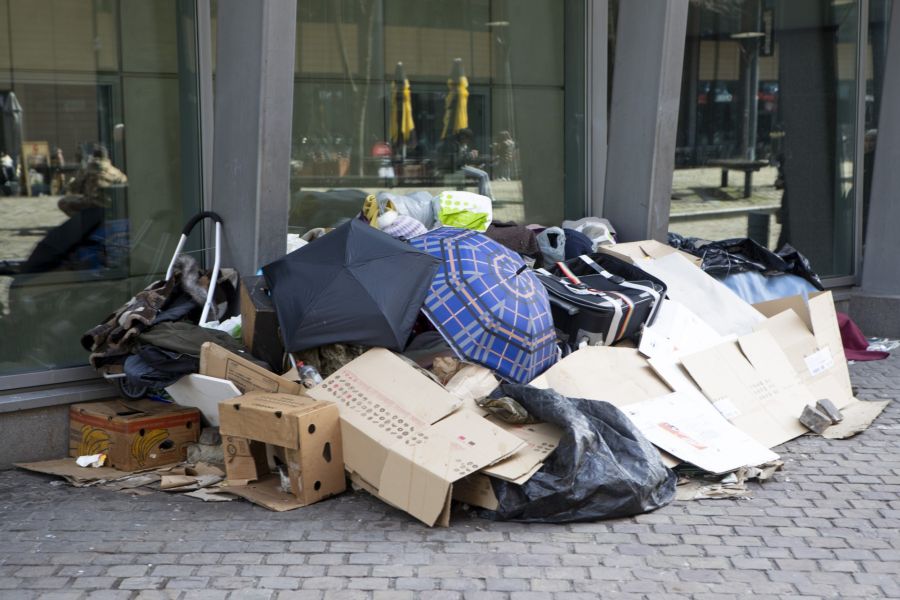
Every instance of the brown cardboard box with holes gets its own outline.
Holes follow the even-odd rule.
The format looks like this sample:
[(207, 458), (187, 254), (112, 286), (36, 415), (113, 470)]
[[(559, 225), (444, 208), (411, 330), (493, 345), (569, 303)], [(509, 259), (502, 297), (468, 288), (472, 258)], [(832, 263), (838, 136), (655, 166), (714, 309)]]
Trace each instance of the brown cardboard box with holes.
[(219, 415), (228, 484), (227, 491), (270, 509), (280, 511), (302, 507), (344, 491), (346, 486), (343, 463), (341, 430), (338, 409), (333, 403), (296, 395), (261, 392), (250, 392), (219, 404)]
[(109, 457), (106, 465), (124, 471), (132, 471), (152, 468), (185, 460), (188, 445), (197, 442), (200, 432), (200, 413), (197, 409), (147, 400), (114, 400), (98, 402), (75, 404), (70, 407), (69, 455), (74, 457), (104, 453)]

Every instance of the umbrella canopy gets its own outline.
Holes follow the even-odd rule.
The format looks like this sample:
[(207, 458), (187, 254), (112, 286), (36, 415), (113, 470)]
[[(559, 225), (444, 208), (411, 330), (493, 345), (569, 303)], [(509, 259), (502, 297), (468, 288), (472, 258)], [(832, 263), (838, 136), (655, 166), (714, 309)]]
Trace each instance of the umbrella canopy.
[(557, 361), (556, 335), (545, 288), (517, 254), (483, 235), (472, 231), (444, 227), (412, 239), (410, 243), (443, 261), (425, 301), (424, 312), (461, 358), (482, 364), (509, 381), (527, 383)]
[(464, 73), (461, 58), (455, 58), (452, 72), (448, 82), (448, 93), (445, 99), (445, 109), (441, 139), (447, 138), (448, 134), (452, 135), (463, 129), (468, 128), (468, 116), (467, 103), (469, 94), (468, 89), (468, 81)]
[(438, 260), (356, 219), (352, 219), (321, 238), (265, 266), (263, 270), (277, 314), (286, 350), (293, 352), (333, 343), (353, 343), (399, 350), (404, 347), (438, 266)]
[(394, 144), (408, 144), (415, 128), (412, 113), (411, 90), (409, 82), (405, 75), (402, 62), (398, 62), (395, 71), (395, 79), (391, 84), (390, 140)]

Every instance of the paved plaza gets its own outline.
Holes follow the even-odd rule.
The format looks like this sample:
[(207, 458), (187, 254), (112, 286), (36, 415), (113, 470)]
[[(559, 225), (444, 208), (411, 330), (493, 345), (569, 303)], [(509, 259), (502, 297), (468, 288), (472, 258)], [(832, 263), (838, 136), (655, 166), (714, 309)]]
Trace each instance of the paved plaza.
[(209, 503), (155, 491), (140, 495), (91, 488), (75, 489), (45, 476), (18, 471), (0, 472), (0, 598), (146, 598), (463, 599), (511, 600), (600, 598), (705, 599), (752, 597), (756, 600), (798, 598), (900, 598), (900, 401), (900, 357), (850, 366), (861, 399), (889, 398), (895, 400), (865, 433), (844, 442), (806, 436), (778, 448), (786, 469), (765, 485), (752, 484), (753, 498), (678, 502), (637, 518), (568, 525), (536, 525), (491, 522), (458, 510), (449, 529), (430, 529), (365, 494), (353, 492), (294, 512), (274, 513), (241, 501)]

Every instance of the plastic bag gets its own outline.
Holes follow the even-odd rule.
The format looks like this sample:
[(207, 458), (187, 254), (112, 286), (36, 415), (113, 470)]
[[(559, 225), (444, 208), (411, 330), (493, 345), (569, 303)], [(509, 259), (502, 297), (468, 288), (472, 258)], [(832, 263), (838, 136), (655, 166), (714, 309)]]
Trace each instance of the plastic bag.
[(389, 201), (395, 210), (402, 215), (406, 215), (415, 219), (424, 225), (426, 229), (430, 229), (434, 226), (435, 220), (435, 215), (432, 196), (426, 192), (416, 192), (406, 195), (401, 195), (388, 192), (378, 192), (377, 199), (378, 205), (383, 209)]
[(658, 451), (632, 424), (625, 414), (608, 402), (568, 398), (552, 390), (542, 390), (525, 385), (503, 384), (495, 394), (513, 398), (539, 420), (560, 426), (564, 431), (560, 444), (545, 461), (543, 467), (522, 486), (497, 479), (491, 479), (499, 505), (498, 510), (484, 513), (487, 518), (528, 522), (552, 522), (557, 523), (595, 520), (627, 516), (651, 511), (670, 503), (675, 498), (676, 480), (675, 473), (664, 465)]
[(465, 191), (445, 191), (434, 198), (434, 206), (436, 219), (442, 225), (481, 232), (485, 232), (492, 221), (492, 202), (489, 197)]

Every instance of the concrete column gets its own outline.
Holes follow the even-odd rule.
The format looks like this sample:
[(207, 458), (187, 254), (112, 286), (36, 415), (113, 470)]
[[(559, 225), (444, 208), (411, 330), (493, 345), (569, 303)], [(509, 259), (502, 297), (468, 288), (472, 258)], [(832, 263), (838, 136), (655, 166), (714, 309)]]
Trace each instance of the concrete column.
[(289, 202), (289, 164), (290, 160), (297, 0), (267, 0), (263, 2), (248, 2), (244, 0), (218, 0), (217, 70), (215, 79), (212, 206), (225, 220), (225, 237), (223, 265), (236, 267), (242, 275), (253, 274), (261, 266), (285, 253)]
[(900, 221), (900, 160), (900, 9), (895, 2), (892, 8), (888, 30), (888, 46), (885, 58), (884, 75), (872, 180), (869, 211), (863, 258), (862, 284), (851, 301), (851, 315), (867, 335), (900, 336), (900, 259), (900, 234), (898, 228)]
[(620, 3), (609, 124), (609, 138), (603, 216), (611, 220), (622, 241), (650, 238), (665, 240), (667, 233), (675, 150), (689, 0), (629, 0)]

